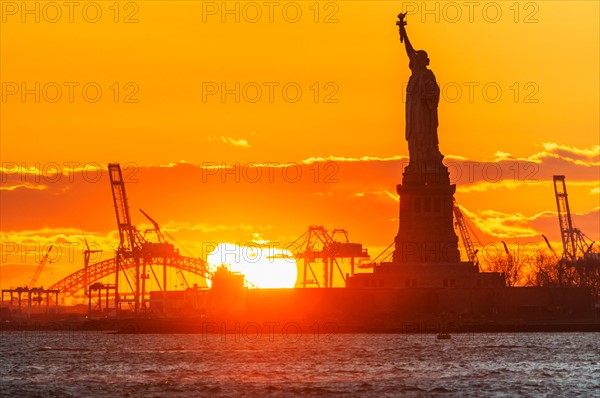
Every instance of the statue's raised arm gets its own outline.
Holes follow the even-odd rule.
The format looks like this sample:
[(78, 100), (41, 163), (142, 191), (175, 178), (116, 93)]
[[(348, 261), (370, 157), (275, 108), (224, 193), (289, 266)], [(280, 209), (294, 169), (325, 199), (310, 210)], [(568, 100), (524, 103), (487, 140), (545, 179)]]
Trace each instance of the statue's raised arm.
[(411, 44), (406, 31), (405, 27), (408, 23), (403, 19), (406, 17), (406, 13), (400, 13), (398, 16), (399, 20), (395, 23), (398, 27), (399, 25), (400, 41), (405, 43), (407, 54), (409, 58), (413, 58), (415, 54), (415, 51)]

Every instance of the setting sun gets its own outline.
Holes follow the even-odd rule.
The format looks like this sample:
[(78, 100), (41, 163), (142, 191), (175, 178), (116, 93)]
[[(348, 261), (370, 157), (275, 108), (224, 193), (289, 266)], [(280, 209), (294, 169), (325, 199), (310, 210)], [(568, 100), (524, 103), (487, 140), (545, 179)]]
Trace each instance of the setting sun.
[[(249, 245), (241, 246), (237, 244), (229, 243), (221, 243), (207, 256), (207, 261), (210, 269), (213, 273), (219, 265), (226, 265), (231, 272), (238, 272), (244, 275), (251, 288), (292, 288), (296, 285), (297, 273), (296, 262), (289, 251), (275, 248), (271, 246), (255, 245)], [(208, 283), (210, 287), (210, 279)]]

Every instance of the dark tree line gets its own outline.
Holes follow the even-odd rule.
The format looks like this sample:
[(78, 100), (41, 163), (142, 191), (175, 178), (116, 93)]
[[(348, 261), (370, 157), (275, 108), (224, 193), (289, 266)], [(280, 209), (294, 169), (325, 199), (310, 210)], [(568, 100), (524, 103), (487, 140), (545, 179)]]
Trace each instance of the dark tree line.
[(537, 250), (536, 252), (522, 258), (515, 258), (511, 255), (499, 254), (488, 259), (482, 266), (484, 271), (503, 273), (508, 286), (568, 287), (582, 287), (589, 288), (595, 297), (600, 301), (600, 253), (590, 253), (584, 258), (574, 261), (568, 261), (549, 254), (545, 251)]

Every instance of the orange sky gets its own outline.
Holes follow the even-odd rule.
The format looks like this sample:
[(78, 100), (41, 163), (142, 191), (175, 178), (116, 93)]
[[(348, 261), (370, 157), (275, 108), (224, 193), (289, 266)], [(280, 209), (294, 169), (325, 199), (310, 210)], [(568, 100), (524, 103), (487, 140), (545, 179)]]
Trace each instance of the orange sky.
[[(440, 104), (440, 145), (458, 185), (456, 197), (487, 241), (540, 242), (540, 233), (559, 241), (551, 175), (565, 174), (577, 225), (591, 238), (600, 241), (599, 134), (599, 6), (597, 2), (481, 2), (473, 9), (446, 2), (427, 2), (425, 13), (422, 2), (354, 1), (278, 3), (269, 22), (269, 7), (261, 6), (262, 17), (256, 22), (252, 3), (238, 3), (240, 15), (222, 14), (221, 2), (122, 2), (117, 16), (111, 2), (100, 2), (102, 16), (94, 24), (95, 10), (85, 3), (74, 9), (71, 23), (68, 8), (50, 9), (39, 3), (39, 16), (24, 13), (20, 2), (1, 2), (0, 35), (0, 156), (3, 168), (1, 186), (2, 286), (18, 284), (34, 271), (35, 256), (6, 255), (6, 243), (81, 242), (80, 222), (106, 249), (113, 240), (115, 224), (106, 172), (96, 178), (69, 172), (70, 163), (89, 172), (112, 161), (135, 164), (139, 171), (127, 188), (136, 224), (143, 222), (136, 209), (142, 207), (172, 232), (174, 237), (197, 256), (204, 255), (201, 242), (245, 242), (255, 239), (288, 242), (301, 235), (309, 224), (349, 228), (351, 239), (364, 243), (375, 254), (390, 243), (398, 227), (395, 185), (400, 182), (402, 160), (408, 152), (404, 136), (403, 90), (411, 72), (394, 23), (403, 6), (409, 11), (407, 31), (416, 49), (426, 49), (443, 94)], [(201, 166), (218, 164), (232, 167), (250, 162), (262, 164), (263, 177), (255, 184), (233, 174), (207, 174)], [(64, 258), (49, 266), (41, 281), (48, 283), (81, 267), (80, 257), (70, 262)], [(203, 87), (233, 87), (240, 85), (240, 103), (235, 103), (235, 94), (203, 96)], [(269, 162), (302, 164), (302, 176), (296, 181), (279, 173), (296, 169), (263, 165)], [(285, 98), (282, 87), (301, 88), (302, 96), (295, 102)], [(103, 91), (97, 102), (86, 101), (82, 89), (87, 83), (90, 97), (97, 86)], [(42, 174), (16, 174), (15, 163), (28, 168), (39, 167)], [(39, 82), (39, 104), (35, 93), (22, 96), (22, 88), (34, 89)], [(52, 166), (59, 163), (63, 177), (53, 178)], [(256, 85), (262, 89), (262, 98), (253, 104)], [(62, 97), (55, 102), (56, 86), (62, 89)], [(302, 12), (298, 22), (292, 22), (297, 8)], [(276, 172), (273, 183), (268, 179), (268, 171)], [(335, 182), (323, 181), (333, 171)]]

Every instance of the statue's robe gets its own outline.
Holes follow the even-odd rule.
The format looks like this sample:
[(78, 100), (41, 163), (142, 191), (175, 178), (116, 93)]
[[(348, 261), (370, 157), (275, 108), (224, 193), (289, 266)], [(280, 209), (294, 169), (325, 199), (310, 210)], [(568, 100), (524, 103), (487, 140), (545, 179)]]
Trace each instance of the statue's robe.
[(441, 162), (442, 156), (439, 151), (437, 130), (438, 124), (438, 114), (437, 110), (440, 94), (440, 89), (432, 71), (423, 67), (422, 69), (413, 69), (407, 86), (406, 107), (406, 138), (409, 145), (410, 163), (420, 167), (430, 165), (436, 165)]

